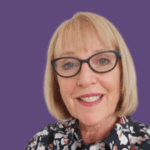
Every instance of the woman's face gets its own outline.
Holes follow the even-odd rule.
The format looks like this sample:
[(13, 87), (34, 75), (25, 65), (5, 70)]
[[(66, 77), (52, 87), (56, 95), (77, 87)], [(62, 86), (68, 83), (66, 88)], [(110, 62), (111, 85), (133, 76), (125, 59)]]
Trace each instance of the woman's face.
[[(115, 68), (109, 72), (103, 73), (97, 73), (91, 70), (87, 63), (83, 63), (80, 72), (76, 75), (70, 78), (64, 78), (57, 75), (61, 95), (64, 102), (68, 110), (72, 116), (76, 118), (84, 124), (89, 125), (95, 125), (100, 123), (106, 119), (108, 117), (114, 113), (120, 97), (121, 86), (120, 85), (120, 76), (121, 72), (120, 65), (119, 60)], [(88, 49), (86, 49), (79, 51), (74, 51), (75, 54), (70, 55), (73, 57), (76, 57), (80, 59), (85, 59), (98, 52), (94, 51), (98, 49), (102, 49), (106, 50), (102, 44), (96, 38), (91, 40), (91, 44), (90, 42), (89, 45)], [(96, 93), (103, 94), (102, 101), (98, 104), (91, 107), (87, 107), (79, 103), (78, 97), (85, 94), (90, 94), (92, 93)], [(64, 55), (67, 56), (71, 56), (69, 55)]]

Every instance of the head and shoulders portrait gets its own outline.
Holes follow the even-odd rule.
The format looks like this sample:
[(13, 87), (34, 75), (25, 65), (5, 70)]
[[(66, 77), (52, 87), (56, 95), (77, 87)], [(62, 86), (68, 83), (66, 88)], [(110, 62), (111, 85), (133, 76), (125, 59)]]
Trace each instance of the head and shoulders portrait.
[(49, 124), (45, 126), (38, 132), (37, 132), (29, 142), (24, 150), (34, 149), (51, 150), (51, 149), (68, 150), (82, 149), (89, 150), (116, 150), (141, 149), (146, 150), (150, 149), (150, 127), (147, 125), (139, 122), (135, 122), (132, 118), (132, 114), (136, 111), (138, 105), (137, 80), (134, 63), (129, 50), (123, 38), (115, 26), (106, 18), (95, 13), (87, 12), (77, 12), (69, 19), (60, 24), (54, 33), (51, 39), (47, 53), (47, 60), (44, 79), (44, 96), (47, 107), (52, 116), (59, 121), (55, 124)]

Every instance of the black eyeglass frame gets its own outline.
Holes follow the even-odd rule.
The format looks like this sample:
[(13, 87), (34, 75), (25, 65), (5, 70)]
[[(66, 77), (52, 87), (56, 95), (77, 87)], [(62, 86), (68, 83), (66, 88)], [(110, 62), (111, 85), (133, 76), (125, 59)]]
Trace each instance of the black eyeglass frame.
[[(118, 61), (121, 56), (120, 51), (116, 50), (109, 50), (105, 51), (99, 52), (93, 55), (86, 59), (81, 59), (73, 57), (62, 57), (51, 60), (51, 64), (55, 72), (60, 76), (65, 78), (69, 78), (74, 76), (78, 74), (80, 71), (83, 63), (88, 63), (89, 67), (95, 72), (100, 73), (104, 73), (108, 72), (112, 70), (116, 67)], [(89, 62), (91, 58), (95, 56), (96, 55), (100, 54), (101, 53), (110, 53), (110, 52), (115, 54), (116, 56), (116, 60), (115, 64), (113, 68), (107, 71), (101, 72), (97, 71), (93, 69)], [(55, 68), (55, 63), (57, 60), (64, 59), (65, 58), (69, 58), (77, 60), (80, 62), (80, 66), (79, 69), (76, 74), (75, 74), (71, 76), (63, 76), (57, 72), (57, 70)]]

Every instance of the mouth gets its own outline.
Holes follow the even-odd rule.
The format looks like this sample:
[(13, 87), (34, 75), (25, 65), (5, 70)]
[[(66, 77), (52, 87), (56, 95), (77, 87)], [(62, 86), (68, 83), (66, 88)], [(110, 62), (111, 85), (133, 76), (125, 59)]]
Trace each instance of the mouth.
[(102, 101), (103, 97), (103, 96), (104, 95), (100, 96), (100, 98), (94, 101), (85, 101), (80, 98), (77, 98), (78, 102), (82, 105), (87, 107), (91, 107), (97, 105)]
[(103, 95), (100, 95), (96, 96), (86, 97), (82, 97), (76, 98), (80, 101), (89, 102), (87, 103), (91, 102), (95, 102), (99, 100), (99, 99), (103, 97)]

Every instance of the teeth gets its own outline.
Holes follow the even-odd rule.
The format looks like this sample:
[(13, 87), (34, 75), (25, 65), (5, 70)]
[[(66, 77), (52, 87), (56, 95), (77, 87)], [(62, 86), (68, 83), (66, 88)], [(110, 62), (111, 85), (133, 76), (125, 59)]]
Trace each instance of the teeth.
[(101, 95), (97, 96), (87, 97), (82, 98), (84, 97), (80, 98), (80, 99), (87, 102), (93, 102), (98, 100), (103, 96)]

